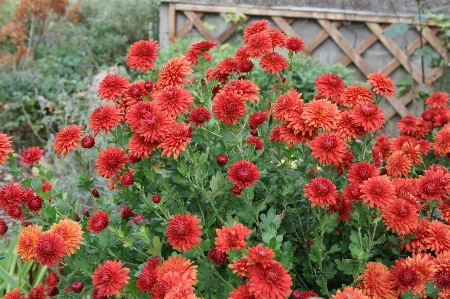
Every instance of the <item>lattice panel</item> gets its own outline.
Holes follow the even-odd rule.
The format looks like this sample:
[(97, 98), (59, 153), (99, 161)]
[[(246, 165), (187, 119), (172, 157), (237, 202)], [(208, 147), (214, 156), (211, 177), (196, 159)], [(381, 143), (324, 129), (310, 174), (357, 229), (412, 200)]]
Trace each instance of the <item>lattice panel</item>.
[[(410, 57), (419, 46), (426, 44), (437, 52), (443, 58), (447, 55), (446, 50), (437, 35), (439, 29), (429, 24), (422, 29), (422, 41), (420, 37), (414, 40), (403, 50), (394, 40), (383, 34), (383, 30), (391, 23), (400, 22), (411, 24), (415, 24), (413, 18), (397, 17), (387, 17), (376, 15), (370, 15), (315, 12), (294, 10), (258, 9), (243, 7), (213, 6), (169, 3), (169, 43), (173, 43), (177, 38), (181, 38), (195, 28), (206, 39), (215, 40), (219, 46), (226, 42), (236, 30), (236, 26), (230, 22), (220, 35), (215, 35), (203, 25), (202, 17), (207, 13), (226, 13), (232, 11), (241, 12), (249, 16), (257, 16), (261, 18), (271, 19), (274, 24), (289, 37), (299, 35), (291, 25), (297, 19), (315, 19), (322, 29), (314, 38), (306, 43), (304, 53), (308, 55), (314, 55), (314, 51), (330, 37), (334, 42), (345, 54), (339, 62), (347, 66), (351, 64), (355, 65), (362, 74), (367, 75), (374, 71), (379, 71), (389, 75), (399, 68), (406, 70), (414, 79), (416, 88), (421, 82), (430, 85), (442, 75), (442, 70), (437, 68), (432, 70), (423, 80), (421, 70), (410, 61)], [(372, 68), (362, 56), (369, 48), (377, 42), (381, 43), (393, 58), (380, 69), (376, 70)], [(339, 30), (344, 22), (359, 22), (364, 25), (370, 30), (370, 34), (356, 45), (352, 45)], [(412, 100), (412, 94), (408, 93), (398, 98), (386, 99), (391, 106), (383, 111), (388, 120), (397, 114), (403, 117), (411, 113), (406, 106)], [(177, 15), (182, 13), (186, 18), (186, 22), (180, 26), (177, 26)]]

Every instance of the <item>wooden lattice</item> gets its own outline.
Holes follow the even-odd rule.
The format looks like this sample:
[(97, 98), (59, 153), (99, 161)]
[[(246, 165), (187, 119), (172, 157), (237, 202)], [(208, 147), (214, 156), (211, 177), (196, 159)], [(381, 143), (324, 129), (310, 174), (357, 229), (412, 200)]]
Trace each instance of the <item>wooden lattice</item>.
[[(420, 26), (412, 17), (394, 17), (374, 15), (317, 12), (294, 10), (270, 9), (263, 9), (235, 6), (216, 6), (174, 3), (169, 3), (169, 43), (173, 43), (177, 38), (181, 38), (195, 27), (206, 39), (215, 40), (219, 46), (232, 36), (236, 28), (235, 24), (231, 23), (219, 36), (215, 36), (210, 30), (203, 25), (202, 17), (207, 13), (217, 13), (240, 12), (249, 16), (258, 16), (264, 18), (271, 18), (278, 28), (288, 36), (298, 36), (297, 32), (290, 26), (295, 19), (315, 19), (323, 29), (312, 40), (307, 43), (304, 51), (305, 55), (314, 55), (314, 50), (323, 43), (326, 39), (331, 38), (346, 55), (339, 62), (346, 66), (353, 63), (365, 76), (374, 71), (380, 71), (388, 75), (401, 66), (414, 78), (416, 89), (421, 82), (430, 85), (442, 75), (442, 70), (438, 68), (432, 70), (423, 80), (421, 70), (410, 62), (410, 57), (419, 46), (427, 44), (444, 58), (446, 54), (446, 49), (437, 36), (439, 29), (431, 24), (427, 24), (422, 30), (422, 38), (418, 38), (409, 44), (404, 52), (393, 39), (383, 34), (383, 30), (391, 23), (405, 23)], [(381, 42), (394, 58), (379, 70), (373, 70), (361, 55), (377, 41)], [(344, 22), (355, 22), (364, 23), (372, 33), (356, 46), (351, 45), (338, 29)], [(402, 117), (412, 113), (405, 107), (412, 100), (412, 93), (407, 93), (401, 97), (388, 99), (390, 107), (383, 111), (388, 120), (398, 113)], [(177, 13), (183, 13), (188, 20), (177, 30)]]

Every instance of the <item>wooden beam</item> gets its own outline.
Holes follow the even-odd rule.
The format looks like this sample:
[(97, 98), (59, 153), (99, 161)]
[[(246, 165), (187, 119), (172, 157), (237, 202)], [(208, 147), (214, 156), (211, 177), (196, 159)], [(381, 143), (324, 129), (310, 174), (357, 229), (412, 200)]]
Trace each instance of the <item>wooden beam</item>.
[(169, 17), (168, 15), (169, 20), (168, 39), (169, 44), (173, 44), (175, 42), (176, 22), (176, 5), (173, 3), (169, 3)]
[(438, 28), (437, 30), (433, 30), (428, 27), (424, 27), (422, 33), (425, 38), (434, 49), (439, 53), (442, 58), (445, 58), (447, 54), (447, 51), (445, 47), (442, 43), (440, 39), (436, 36), (436, 32), (438, 32)]
[(280, 29), (282, 31), (289, 37), (298, 37), (298, 35), (295, 31), (286, 20), (282, 17), (272, 16), (272, 19), (275, 23)]
[[(381, 72), (388, 75), (391, 73), (401, 65), (399, 61), (394, 57), (391, 61), (386, 64), (380, 71)], [(416, 48), (420, 46), (420, 37), (407, 46), (407, 54), (408, 56), (413, 54)], [(423, 37), (422, 39), (422, 43), (426, 45), (427, 42)]]
[[(406, 110), (406, 106), (412, 99), (412, 95), (409, 93), (405, 94), (405, 95), (398, 99), (393, 99), (399, 103), (399, 105), (403, 105), (405, 108)], [(398, 112), (395, 108), (391, 106), (383, 112), (384, 116), (385, 116), (386, 120), (388, 120), (397, 114)], [(408, 112), (409, 113), (405, 115), (412, 114), (408, 111), (410, 110), (407, 110)]]
[(203, 24), (201, 20), (197, 15), (195, 12), (189, 11), (183, 11), (183, 12), (186, 16), (194, 25), (204, 37), (208, 40), (212, 40), (216, 41), (218, 47), (220, 47), (222, 43), (218, 40), (216, 38)]
[[(176, 34), (176, 38), (181, 38), (186, 34), (193, 28), (194, 24), (188, 19), (182, 27), (178, 30)], [(197, 13), (197, 16), (200, 18), (202, 18), (204, 14), (205, 13)]]
[[(379, 39), (373, 34), (371, 34), (367, 37), (360, 43), (354, 48), (357, 53), (360, 54), (364, 53), (367, 49), (375, 43)], [(350, 64), (352, 61), (348, 56), (344, 56), (339, 62), (344, 65), (346, 66)]]
[(367, 75), (374, 71), (372, 69), (366, 62), (355, 50), (348, 42), (342, 34), (338, 30), (336, 27), (332, 26), (330, 22), (326, 20), (318, 20), (319, 24), (325, 29), (330, 36), (338, 45), (344, 52), (361, 71), (363, 74)]
[(224, 43), (227, 40), (232, 36), (236, 29), (236, 24), (233, 22), (232, 21), (228, 27), (221, 33), (217, 39), (220, 43)]
[[(241, 5), (226, 6), (222, 5), (208, 5), (192, 4), (176, 3), (176, 9), (182, 11), (189, 11), (204, 12), (219, 13), (240, 12), (246, 15), (273, 16), (296, 18), (319, 19), (324, 19), (340, 21), (361, 22), (390, 23), (398, 23), (417, 24), (421, 23), (412, 16), (383, 16), (376, 14), (372, 14), (353, 12), (349, 13), (339, 12), (320, 12), (307, 10), (303, 10), (300, 8), (292, 8), (288, 10), (282, 8), (272, 7), (269, 9), (245, 6)], [(435, 22), (425, 23), (432, 26), (438, 24)]]
[(381, 26), (375, 23), (370, 22), (366, 22), (366, 24), (369, 28), (378, 38), (383, 44), (400, 63), (412, 76), (418, 83), (422, 83), (422, 75), (420, 70), (414, 65), (409, 63), (409, 59), (408, 57), (391, 38), (383, 34), (383, 30)]
[[(311, 56), (313, 55), (313, 51), (329, 37), (329, 35), (326, 30), (321, 30), (309, 43), (305, 45), (305, 49), (304, 51), (306, 55), (310, 55)], [(340, 27), (342, 23), (340, 22), (332, 22), (332, 23), (335, 28), (339, 28)], [(307, 53), (309, 52), (310, 54)]]

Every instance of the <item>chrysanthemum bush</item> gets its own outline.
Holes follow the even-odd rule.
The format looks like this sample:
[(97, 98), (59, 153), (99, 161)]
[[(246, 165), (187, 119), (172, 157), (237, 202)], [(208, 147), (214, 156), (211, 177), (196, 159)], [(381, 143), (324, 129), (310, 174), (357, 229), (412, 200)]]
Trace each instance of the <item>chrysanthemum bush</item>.
[[(40, 175), (5, 185), (0, 191), (0, 206), (10, 216), (23, 222), (21, 229), (10, 228), (18, 235), (17, 251), (24, 262), (35, 262), (50, 269), (44, 282), (29, 291), (28, 298), (89, 298), (109, 297), (166, 299), (185, 298), (273, 299), (322, 297), (339, 299), (386, 298), (450, 298), (450, 219), (448, 157), (450, 153), (450, 113), (447, 93), (435, 92), (426, 101), (427, 109), (420, 117), (406, 116), (397, 124), (401, 135), (394, 139), (378, 132), (386, 122), (378, 102), (395, 94), (395, 85), (388, 76), (380, 73), (369, 74), (367, 84), (347, 86), (337, 74), (324, 74), (315, 79), (316, 96), (303, 99), (301, 91), (294, 88), (292, 73), (296, 71), (296, 57), (305, 48), (300, 37), (287, 37), (263, 20), (251, 23), (244, 31), (244, 44), (233, 56), (213, 65), (210, 50), (216, 46), (215, 41), (203, 41), (192, 45), (185, 55), (171, 58), (160, 68), (155, 64), (160, 46), (154, 41), (140, 41), (132, 45), (126, 57), (128, 66), (143, 73), (136, 83), (116, 74), (109, 74), (100, 84), (98, 95), (105, 102), (91, 113), (88, 127), (72, 124), (60, 130), (53, 143), (54, 150), (63, 157), (74, 156), (85, 171), (77, 177), (79, 190), (61, 190), (55, 177), (39, 163), (43, 150), (29, 147), (22, 155), (22, 162), (36, 166)], [(12, 155), (10, 137), (0, 134), (0, 162), (15, 175), (23, 175)], [(92, 195), (92, 208), (83, 211), (77, 204), (77, 197), (83, 193)], [(105, 179), (114, 200), (95, 189)], [(15, 289), (3, 298), (23, 298), (24, 290)], [(87, 151), (99, 152), (95, 161), (83, 159)], [(109, 138), (106, 147), (95, 143), (100, 134)], [(98, 177), (89, 177), (89, 170), (95, 167)], [(8, 228), (0, 221), (0, 233), (5, 234)]]

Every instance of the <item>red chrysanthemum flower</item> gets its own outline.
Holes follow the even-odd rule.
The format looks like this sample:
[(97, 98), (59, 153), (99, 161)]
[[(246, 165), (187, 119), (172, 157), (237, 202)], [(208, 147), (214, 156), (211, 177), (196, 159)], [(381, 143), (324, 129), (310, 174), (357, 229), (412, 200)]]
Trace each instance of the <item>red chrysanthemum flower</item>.
[(44, 202), (44, 201), (42, 198), (42, 197), (36, 195), (32, 197), (27, 201), (26, 205), (29, 211), (37, 213), (38, 212), (42, 209)]
[(8, 154), (14, 152), (14, 151), (11, 147), (11, 142), (10, 140), (12, 137), (5, 134), (0, 133), (0, 164), (5, 164)]
[(229, 256), (227, 253), (221, 251), (216, 249), (217, 248), (212, 248), (208, 253), (208, 258), (214, 263), (212, 264), (221, 265), (226, 262), (226, 261)]
[(103, 210), (99, 210), (94, 213), (87, 222), (87, 229), (92, 232), (98, 233), (104, 230), (109, 224), (109, 219), (108, 214), (107, 212)]
[(253, 184), (257, 181), (261, 174), (258, 169), (257, 165), (249, 161), (241, 160), (231, 165), (228, 171), (228, 178), (232, 183), (240, 188), (246, 188)]
[(345, 84), (341, 77), (335, 74), (328, 73), (319, 76), (315, 79), (314, 84), (318, 91), (316, 98), (325, 98), (335, 103), (340, 103), (340, 99), (344, 92), (345, 88)]
[(192, 110), (188, 119), (189, 122), (194, 124), (197, 126), (203, 126), (205, 122), (209, 121), (210, 120), (212, 116), (210, 112), (204, 107), (202, 106), (198, 106)]
[(358, 85), (352, 85), (345, 88), (345, 89), (340, 101), (340, 104), (345, 106), (348, 107), (353, 108), (358, 106), (364, 103), (374, 103), (375, 99), (371, 90), (368, 88), (364, 86)]
[(259, 138), (254, 136), (251, 136), (247, 138), (246, 141), (247, 144), (251, 144), (250, 143), (254, 145), (255, 150), (263, 150), (264, 148), (264, 142), (263, 140)]
[(247, 55), (252, 58), (259, 58), (271, 52), (272, 50), (272, 43), (270, 37), (269, 31), (265, 30), (260, 32), (252, 34), (247, 41), (245, 46)]
[(366, 77), (368, 78), (367, 82), (375, 87), (372, 89), (378, 94), (387, 98), (391, 98), (395, 95), (396, 89), (395, 85), (389, 76), (386, 75), (382, 73), (376, 72), (372, 72)]
[(450, 294), (450, 253), (446, 252), (441, 254), (436, 257), (434, 265), (435, 265), (434, 270), (435, 270), (431, 277), (435, 285), (435, 287), (439, 289), (439, 298), (447, 298)]
[(273, 260), (263, 264), (256, 264), (249, 267), (248, 274), (249, 279), (247, 284), (250, 292), (252, 294), (257, 298), (285, 299), (291, 292), (290, 288), (292, 285), (292, 280), (286, 269), (284, 269), (281, 263)]
[(153, 257), (147, 261), (138, 277), (136, 282), (136, 286), (143, 292), (150, 292), (152, 288), (155, 284), (157, 281), (157, 267), (159, 263), (160, 259), (159, 257)]
[(357, 139), (361, 138), (364, 133), (364, 128), (358, 125), (355, 125), (351, 116), (349, 110), (341, 110), (341, 118), (337, 125), (337, 129), (336, 130), (339, 134), (344, 140)]
[(418, 222), (416, 228), (412, 229), (411, 234), (415, 236), (416, 237), (408, 242), (402, 244), (402, 246), (406, 251), (414, 253), (418, 253), (426, 250), (426, 241), (428, 238), (428, 230), (430, 225), (430, 221), (426, 218), (421, 218)]
[(222, 89), (219, 93), (223, 93), (234, 92), (239, 95), (240, 99), (250, 101), (248, 102), (253, 103), (260, 100), (259, 95), (260, 95), (259, 90), (260, 92), (258, 85), (249, 80), (242, 79), (230, 80), (226, 85), (224, 85)]
[(247, 59), (239, 59), (238, 61), (237, 72), (240, 73), (247, 73), (253, 70), (254, 64), (251, 60)]
[(79, 245), (84, 243), (82, 242), (83, 238), (82, 235), (83, 233), (81, 225), (77, 222), (67, 218), (65, 218), (60, 220), (57, 224), (55, 223), (52, 225), (50, 231), (59, 234), (64, 240), (67, 250), (67, 255), (70, 256), (75, 253), (78, 248), (79, 250)]
[(100, 175), (108, 178), (120, 172), (121, 169), (125, 167), (125, 163), (128, 162), (128, 158), (125, 152), (121, 148), (117, 148), (113, 146), (100, 151), (98, 158), (95, 163), (95, 167), (97, 168), (97, 173)]
[(353, 182), (355, 183), (351, 183), (344, 188), (343, 193), (344, 197), (348, 199), (356, 202), (361, 200), (361, 196), (362, 196), (361, 192), (360, 187), (361, 182)]
[(201, 229), (203, 228), (199, 224), (201, 220), (195, 215), (191, 216), (189, 212), (183, 214), (178, 214), (171, 218), (168, 223), (167, 228), (166, 234), (170, 243), (173, 248), (177, 248), (184, 253), (192, 248), (200, 245), (200, 237), (202, 234)]
[(193, 265), (193, 262), (179, 255), (175, 255), (170, 257), (161, 264), (157, 269), (159, 278), (163, 277), (165, 274), (172, 273), (176, 273), (183, 277), (186, 283), (192, 285), (196, 284), (198, 281), (196, 277), (197, 271), (197, 266)]
[(58, 155), (62, 155), (66, 156), (68, 152), (69, 152), (77, 148), (81, 144), (80, 140), (84, 133), (81, 125), (71, 125), (60, 130), (59, 130), (54, 141), (53, 146)]
[(235, 124), (241, 117), (245, 115), (246, 111), (246, 105), (244, 100), (240, 96), (237, 92), (228, 92), (226, 93), (219, 93), (215, 98), (212, 107), (215, 117), (223, 123), (226, 124)]
[(258, 244), (258, 245), (251, 247), (247, 248), (248, 253), (248, 257), (247, 258), (251, 261), (255, 263), (267, 264), (268, 263), (273, 259), (275, 258), (275, 252), (271, 249), (262, 245)]
[(376, 148), (382, 154), (384, 161), (388, 157), (391, 151), (391, 147), (389, 139), (387, 135), (385, 134), (381, 134), (380, 136), (376, 138), (373, 147)]
[(269, 21), (265, 19), (261, 19), (263, 20), (259, 20), (251, 22), (245, 29), (244, 31), (243, 38), (245, 42), (248, 42), (249, 38), (254, 34), (265, 30), (268, 29)]
[(350, 216), (350, 212), (353, 208), (353, 205), (350, 198), (342, 195), (338, 195), (336, 198), (335, 202), (332, 206), (331, 204), (330, 207), (327, 211), (328, 214), (332, 214), (334, 212), (338, 212), (338, 216), (337, 220), (340, 221), (347, 221)]
[(130, 206), (124, 206), (121, 210), (121, 219), (123, 220), (127, 220), (131, 217), (137, 216), (136, 215), (133, 211)]
[(427, 232), (427, 237), (425, 240), (426, 248), (435, 252), (436, 253), (441, 253), (445, 251), (450, 251), (450, 226), (441, 222), (437, 220), (432, 220), (429, 224)]
[(25, 299), (25, 295), (20, 293), (20, 291), (17, 287), (10, 292), (6, 293), (4, 297), (1, 299)]
[(269, 112), (270, 111), (263, 111), (265, 112), (260, 111), (256, 111), (258, 112), (255, 112), (250, 115), (249, 120), (248, 122), (251, 129), (255, 129), (260, 125), (264, 123), (267, 119)]
[(421, 154), (420, 149), (420, 145), (418, 144), (414, 144), (410, 142), (405, 142), (407, 143), (404, 143), (401, 150), (404, 155), (411, 161), (412, 165), (418, 166), (418, 165), (422, 164), (422, 160), (420, 154)]
[(144, 121), (148, 113), (153, 113), (154, 111), (158, 111), (160, 110), (156, 104), (155, 102), (141, 101), (131, 106), (131, 107), (126, 114), (126, 123), (130, 125), (130, 126), (133, 131), (137, 131), (140, 127), (141, 125), (141, 121)]
[(40, 159), (43, 153), (43, 149), (42, 151), (39, 147), (29, 147), (24, 151), (22, 155), (21, 160), (22, 163), (31, 165), (37, 163)]
[(107, 299), (107, 296), (103, 293), (105, 292), (100, 291), (100, 289), (96, 288), (92, 291), (91, 297), (92, 296), (93, 299)]
[(298, 103), (303, 103), (301, 96), (302, 94), (298, 92), (295, 88), (291, 88), (288, 92), (281, 95), (276, 101), (273, 106), (273, 117), (277, 120), (281, 121), (286, 120), (290, 116), (290, 112), (295, 109)]
[(308, 184), (305, 185), (304, 190), (304, 197), (310, 200), (312, 208), (318, 205), (323, 208), (328, 205), (333, 205), (336, 203), (336, 199), (338, 195), (337, 190), (336, 192), (336, 187), (333, 182), (329, 179), (324, 177), (313, 178)]
[(9, 206), (16, 205), (22, 202), (21, 197), (21, 188), (20, 184), (16, 183), (9, 183), (5, 185), (0, 189), (0, 207), (6, 210)]
[(411, 171), (412, 164), (409, 158), (400, 151), (394, 151), (387, 160), (386, 167), (387, 172), (390, 176), (395, 178), (405, 176)]
[(148, 69), (156, 69), (154, 62), (157, 58), (157, 51), (161, 48), (156, 41), (140, 40), (140, 41), (133, 43), (130, 47), (129, 51), (126, 56), (126, 61), (127, 65), (131, 68), (136, 68), (137, 71), (142, 71), (147, 74)]
[(438, 131), (434, 137), (433, 149), (434, 149), (436, 156), (440, 157), (449, 153), (450, 153), (450, 125), (446, 125), (439, 131)]
[(114, 101), (120, 98), (123, 94), (130, 86), (129, 78), (125, 78), (116, 74), (109, 74), (99, 83), (98, 94), (100, 99), (104, 99)]
[(173, 155), (174, 158), (177, 159), (181, 151), (184, 151), (188, 142), (191, 140), (192, 134), (192, 129), (188, 124), (182, 123), (174, 123), (168, 131), (166, 135), (164, 140), (157, 146), (163, 149), (161, 156), (165, 156), (169, 157)]
[(128, 146), (129, 152), (129, 156), (136, 158), (141, 158), (146, 157), (147, 159), (150, 155), (152, 150), (156, 148), (159, 144), (159, 142), (154, 142), (148, 141), (143, 137), (138, 134), (134, 133), (131, 137)]
[(235, 249), (239, 250), (243, 248), (247, 243), (245, 239), (252, 231), (245, 226), (239, 223), (234, 222), (232, 226), (228, 227), (222, 226), (222, 229), (216, 229), (217, 236), (215, 239), (215, 245), (216, 249), (225, 252), (229, 250)]
[(293, 36), (295, 37), (289, 37), (286, 42), (286, 49), (296, 54), (299, 52), (304, 50), (305, 46), (302, 38)]
[(266, 30), (269, 34), (272, 45), (272, 48), (281, 47), (279, 48), (283, 48), (287, 45), (286, 44), (288, 37), (281, 31), (277, 29), (270, 28)]
[(169, 60), (161, 69), (158, 75), (158, 79), (156, 85), (157, 90), (161, 90), (166, 87), (171, 86), (180, 86), (185, 83), (189, 83), (191, 81), (186, 77), (193, 72), (190, 66), (190, 62), (183, 56), (179, 56), (181, 57), (176, 57)]
[(232, 290), (229, 294), (228, 299), (255, 299), (255, 295), (254, 297), (250, 292), (247, 284), (240, 284), (236, 289)]
[(320, 296), (314, 292), (310, 290), (299, 292), (301, 291), (295, 290), (294, 290), (291, 295), (292, 298), (295, 299), (307, 299), (312, 298)]
[(102, 265), (100, 264), (95, 270), (92, 276), (92, 282), (96, 287), (99, 291), (103, 292), (105, 296), (113, 296), (111, 295), (120, 296), (119, 290), (124, 289), (130, 277), (126, 275), (131, 271), (127, 268), (124, 268), (122, 262), (114, 260), (115, 261), (108, 260)]
[(45, 287), (43, 284), (38, 284), (38, 285), (31, 289), (28, 294), (28, 299), (46, 299), (50, 297), (47, 295)]
[(366, 179), (360, 188), (361, 188), (362, 197), (364, 198), (364, 203), (368, 204), (372, 207), (376, 206), (377, 207), (383, 207), (393, 199), (395, 195), (395, 190), (394, 186), (390, 180), (387, 176), (376, 176)]
[(447, 170), (439, 169), (429, 169), (424, 171), (424, 175), (419, 176), (417, 183), (417, 190), (419, 195), (423, 200), (428, 201), (435, 199), (441, 201), (447, 198), (446, 190), (449, 185), (450, 181), (450, 176)]
[(326, 165), (335, 164), (339, 165), (342, 162), (346, 152), (346, 145), (344, 141), (340, 138), (339, 133), (335, 132), (322, 132), (314, 140), (310, 142), (310, 147), (312, 151), (312, 156), (322, 163)]
[(352, 183), (362, 183), (369, 178), (378, 176), (380, 173), (378, 169), (372, 164), (368, 162), (362, 161), (363, 162), (359, 162), (352, 165), (347, 176), (349, 181)]
[(57, 274), (54, 272), (50, 272), (45, 278), (45, 284), (50, 287), (52, 286), (56, 286), (59, 282), (59, 278)]
[(282, 55), (276, 52), (270, 52), (262, 57), (260, 61), (261, 68), (268, 72), (272, 73), (273, 74), (278, 74), (282, 72), (283, 70), (288, 68), (288, 63), (285, 57)]
[(419, 287), (422, 283), (421, 278), (418, 272), (416, 271), (414, 266), (407, 264), (405, 259), (395, 260), (395, 265), (391, 267), (390, 272), (390, 277), (392, 281), (394, 286), (397, 290), (399, 294), (405, 293), (409, 290), (413, 291)]
[(314, 100), (304, 105), (302, 117), (309, 126), (319, 127), (325, 130), (332, 130), (336, 129), (339, 122), (341, 118), (340, 112), (337, 105), (327, 100)]
[(97, 108), (91, 113), (90, 117), (90, 121), (88, 127), (94, 131), (94, 138), (98, 133), (99, 131), (103, 130), (104, 134), (107, 134), (109, 130), (110, 130), (120, 123), (120, 118), (119, 114), (120, 112), (116, 106), (107, 105), (109, 106), (101, 106)]
[(357, 299), (369, 299), (369, 297), (365, 296), (360, 289), (354, 288), (352, 286), (348, 286), (342, 290), (343, 291), (339, 290), (335, 294), (331, 296), (331, 299), (350, 299), (348, 298)]
[[(283, 142), (287, 142), (288, 147), (292, 147), (296, 144), (305, 144), (311, 141), (316, 137), (318, 133), (317, 127), (314, 131), (309, 129), (309, 127), (307, 131), (301, 131), (297, 133), (291, 128), (284, 126), (277, 126), (276, 129), (274, 128), (270, 137), (271, 142), (276, 141)], [(277, 133), (277, 135), (274, 134)]]
[(445, 105), (448, 103), (449, 99), (449, 94), (445, 92), (435, 92), (429, 96), (426, 100), (426, 105), (430, 108), (445, 108)]
[(364, 103), (351, 110), (350, 116), (352, 117), (354, 124), (358, 125), (364, 128), (368, 132), (374, 132), (377, 130), (382, 128), (385, 122), (385, 118), (383, 114), (381, 109), (376, 105), (371, 103)]
[(52, 264), (59, 261), (67, 252), (67, 248), (65, 244), (64, 240), (59, 234), (51, 232), (46, 232), (39, 236), (34, 245), (36, 257), (39, 264), (46, 266), (50, 268)]
[(370, 298), (389, 299), (393, 299), (397, 298), (397, 293), (394, 289), (390, 277), (390, 273), (388, 267), (379, 262), (367, 262), (365, 271), (357, 278), (364, 280), (357, 285), (357, 286), (364, 294)]
[(387, 228), (392, 230), (400, 235), (406, 235), (416, 228), (418, 224), (418, 218), (419, 214), (417, 209), (411, 204), (405, 200), (397, 198), (393, 198), (390, 202), (383, 206), (381, 217), (383, 218), (383, 222)]
[(249, 266), (252, 265), (252, 264), (248, 258), (247, 257), (243, 257), (243, 258), (233, 260), (233, 261), (228, 267), (236, 274), (240, 277), (245, 277), (247, 274)]
[(188, 113), (188, 109), (193, 103), (193, 98), (190, 92), (177, 86), (168, 86), (158, 92), (155, 98), (155, 102), (160, 110), (165, 112), (169, 115), (173, 117), (180, 115), (180, 113)]
[(35, 225), (36, 226), (31, 226), (23, 228), (23, 230), (19, 233), (16, 248), (16, 250), (21, 257), (24, 262), (28, 262), (33, 260), (36, 258), (35, 245), (36, 242), (42, 234), (42, 227)]
[(174, 121), (174, 119), (159, 109), (155, 109), (155, 110), (148, 112), (144, 117), (139, 123), (139, 126), (136, 131), (140, 136), (151, 142), (159, 142), (163, 141), (165, 137), (167, 132), (171, 127)]
[(207, 40), (192, 44), (187, 51), (185, 55), (186, 59), (192, 64), (197, 65), (198, 63), (198, 57), (201, 56), (208, 60), (212, 61), (212, 57), (209, 51), (211, 49), (215, 47), (216, 47), (217, 43), (215, 41), (211, 40)]
[(417, 118), (412, 115), (408, 115), (404, 117), (397, 123), (397, 127), (399, 130), (401, 135), (404, 135), (409, 136), (416, 139), (421, 139), (425, 137), (428, 133), (430, 131), (430, 127), (426, 121), (425, 121), (421, 118)]

